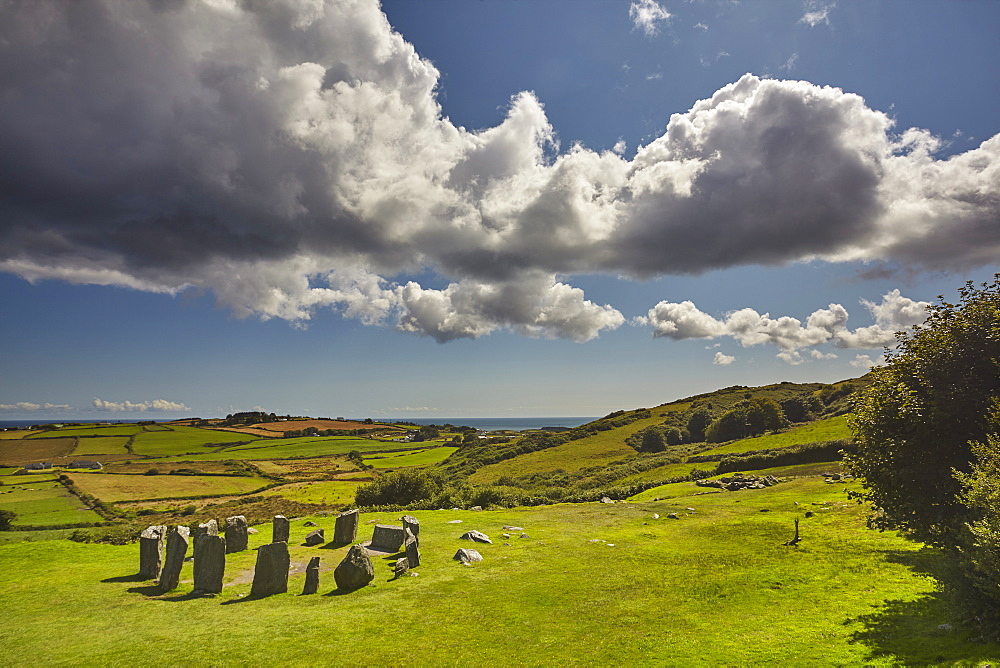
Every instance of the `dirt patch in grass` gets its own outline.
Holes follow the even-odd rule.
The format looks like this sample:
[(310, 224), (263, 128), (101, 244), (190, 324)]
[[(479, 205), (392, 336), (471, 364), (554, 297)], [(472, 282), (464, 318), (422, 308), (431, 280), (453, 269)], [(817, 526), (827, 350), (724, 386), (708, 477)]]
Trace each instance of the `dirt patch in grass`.
[(76, 446), (76, 438), (47, 438), (45, 439), (34, 439), (6, 440), (0, 441), (0, 463), (13, 466), (21, 466), (34, 462), (53, 461), (57, 458), (70, 456)]

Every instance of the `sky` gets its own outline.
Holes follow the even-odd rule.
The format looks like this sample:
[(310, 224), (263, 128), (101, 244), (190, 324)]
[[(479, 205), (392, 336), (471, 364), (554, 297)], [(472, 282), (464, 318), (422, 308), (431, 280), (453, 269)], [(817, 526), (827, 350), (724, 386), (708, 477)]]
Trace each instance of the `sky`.
[(895, 337), (923, 320), (927, 304), (1000, 271), (1000, 2), (647, 0), (630, 1), (376, 0), (14, 0), (0, 4), (0, 419), (151, 419), (257, 410), (298, 415), (387, 418), (597, 416), (737, 385), (840, 380), (865, 374)]

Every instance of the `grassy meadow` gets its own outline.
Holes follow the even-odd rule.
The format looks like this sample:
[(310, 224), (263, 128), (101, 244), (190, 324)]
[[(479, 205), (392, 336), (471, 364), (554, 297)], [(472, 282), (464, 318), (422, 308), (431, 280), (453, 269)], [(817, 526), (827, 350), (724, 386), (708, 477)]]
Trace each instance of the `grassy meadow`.
[[(166, 665), (327, 664), (424, 665), (802, 665), (992, 665), (1000, 660), (1000, 646), (975, 641), (937, 584), (942, 554), (892, 533), (866, 529), (866, 509), (847, 498), (858, 483), (823, 475), (841, 472), (838, 451), (822, 444), (850, 438), (844, 413), (853, 381), (834, 385), (782, 383), (761, 388), (734, 387), (648, 409), (617, 412), (564, 434), (531, 433), (456, 447), (445, 434), (439, 441), (412, 443), (348, 436), (260, 439), (248, 434), (172, 424), (68, 427), (41, 433), (5, 432), (0, 442), (0, 506), (17, 514), (13, 531), (0, 532), (0, 561), (9, 575), (0, 588), (0, 603), (10, 619), (0, 629), (0, 661), (4, 665), (120, 665), (155, 660)], [(178, 590), (165, 594), (138, 578), (138, 530), (150, 524), (193, 524), (243, 513), (257, 529), (248, 551), (227, 556), (225, 587), (219, 596), (192, 597), (192, 562), (185, 563)], [(332, 572), (348, 548), (303, 545), (310, 520), (332, 535), (335, 512), (354, 506), (356, 489), (370, 482), (408, 493), (425, 484), (429, 491), (406, 509), (393, 497), (362, 509), (358, 541), (370, 538), (374, 523), (396, 524), (404, 512), (421, 520), (419, 576), (392, 580), (394, 556), (375, 556), (376, 578), (372, 584), (352, 593), (336, 592)], [(645, 430), (685, 427), (691, 414), (708, 406), (717, 416), (750, 396), (805, 401), (812, 407), (808, 420), (764, 435), (718, 443), (683, 441), (656, 452), (637, 452)], [(279, 513), (292, 518), (290, 592), (254, 601), (249, 597), (256, 547), (271, 541), (270, 518)], [(732, 492), (696, 485), (695, 478), (717, 478), (737, 464), (745, 475), (774, 475), (779, 485)], [(313, 555), (321, 558), (320, 594), (301, 596), (305, 565)], [(104, 462), (103, 471), (72, 471), (62, 468), (72, 455)], [(460, 546), (479, 549), (485, 561), (466, 567), (451, 559)], [(18, 468), (31, 461), (54, 461), (54, 470), (25, 476)], [(469, 528), (488, 533), (494, 544), (469, 544), (458, 537)], [(799, 519), (801, 543), (788, 546)], [(87, 521), (101, 527), (72, 528)]]
[[(0, 589), (0, 603), (9, 616), (0, 633), (0, 653), (6, 665), (46, 664), (105, 665), (147, 661), (151, 651), (165, 665), (292, 663), (408, 665), (596, 665), (637, 661), (661, 665), (815, 665), (986, 664), (1000, 660), (1000, 646), (970, 643), (963, 633), (938, 628), (952, 620), (931, 576), (934, 553), (895, 535), (865, 530), (861, 507), (846, 501), (843, 490), (803, 477), (773, 488), (649, 503), (576, 504), (490, 511), (419, 511), (422, 561), (418, 576), (391, 580), (391, 559), (376, 558), (376, 580), (369, 586), (344, 596), (336, 592), (331, 571), (347, 548), (304, 547), (305, 517), (292, 522), (290, 593), (255, 600), (248, 599), (254, 551), (228, 555), (225, 591), (214, 598), (191, 598), (191, 564), (185, 564), (180, 587), (166, 596), (133, 577), (138, 564), (138, 545), (90, 545), (61, 540), (0, 545), (0, 558), (19, 572)], [(475, 528), (493, 537), (494, 545), (476, 545), (485, 561), (466, 567), (451, 560), (463, 531)], [(301, 597), (302, 566), (312, 555), (321, 556), (320, 594)], [(373, 522), (397, 523), (398, 513), (364, 513), (358, 539), (369, 537)], [(803, 541), (796, 547), (785, 546), (795, 518), (801, 518)], [(270, 527), (261, 524), (250, 548), (269, 542)], [(185, 640), (179, 651), (163, 651), (179, 637)], [(523, 526), (504, 540), (503, 525)], [(332, 517), (310, 518), (330, 530)], [(804, 519), (804, 508), (817, 508), (815, 516)], [(391, 641), (386, 641), (387, 620), (391, 620)]]

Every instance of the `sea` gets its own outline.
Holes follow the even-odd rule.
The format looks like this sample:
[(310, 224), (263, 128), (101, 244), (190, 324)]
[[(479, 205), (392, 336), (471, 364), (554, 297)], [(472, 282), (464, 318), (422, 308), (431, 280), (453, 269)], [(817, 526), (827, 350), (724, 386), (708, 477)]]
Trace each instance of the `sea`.
[[(497, 418), (441, 417), (439, 418), (394, 418), (379, 420), (381, 422), (408, 422), (419, 425), (439, 425), (450, 424), (456, 426), (467, 426), (486, 431), (511, 430), (518, 431), (557, 427), (572, 428), (599, 419), (595, 417), (503, 417)], [(58, 419), (24, 419), (22, 420), (0, 420), (0, 429), (11, 428), (22, 428), (40, 424), (59, 424), (64, 422)], [(108, 422), (114, 424), (128, 424), (153, 419), (148, 417), (136, 419), (118, 419), (109, 421), (93, 420), (70, 420), (84, 424)]]
[(396, 418), (384, 420), (386, 422), (408, 422), (419, 425), (439, 425), (450, 424), (456, 426), (468, 426), (484, 431), (512, 430), (517, 431), (540, 429), (547, 427), (559, 427), (570, 428), (579, 426), (598, 419), (598, 417), (504, 417), (496, 418), (441, 417), (437, 418)]

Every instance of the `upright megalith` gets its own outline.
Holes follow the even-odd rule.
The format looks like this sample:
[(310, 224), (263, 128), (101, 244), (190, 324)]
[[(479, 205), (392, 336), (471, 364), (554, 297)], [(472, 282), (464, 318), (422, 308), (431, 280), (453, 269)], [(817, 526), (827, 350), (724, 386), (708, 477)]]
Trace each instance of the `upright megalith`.
[(337, 516), (336, 521), (333, 541), (335, 545), (344, 545), (352, 543), (356, 540), (359, 517), (359, 509), (354, 509), (341, 513)]
[(414, 517), (409, 515), (405, 515), (400, 518), (403, 524), (404, 532), (408, 530), (414, 537), (419, 544), (419, 532), (420, 526), (419, 521)]
[(302, 593), (304, 595), (308, 595), (317, 593), (319, 586), (319, 573), (320, 557), (314, 555), (310, 560), (306, 568), (305, 575), (305, 581)]
[(167, 535), (165, 557), (159, 580), (159, 587), (162, 592), (168, 592), (178, 587), (181, 571), (188, 548), (190, 531), (187, 526), (179, 525), (172, 528)]
[(334, 570), (334, 577), (338, 590), (351, 591), (367, 585), (374, 579), (374, 566), (364, 547), (359, 544), (351, 547), (343, 560)]
[(417, 537), (407, 528), (405, 532), (404, 549), (409, 568), (416, 568), (420, 566), (420, 553)]
[(226, 557), (226, 546), (224, 537), (216, 534), (202, 534), (195, 537), (194, 542), (195, 553), (194, 564), (194, 590), (207, 593), (218, 593), (222, 591)]
[(193, 549), (193, 554), (196, 560), (197, 559), (199, 544), (198, 538), (202, 536), (218, 536), (218, 525), (216, 520), (212, 519), (205, 523), (198, 524), (195, 528), (191, 538)]
[(398, 552), (402, 547), (405, 537), (405, 532), (404, 528), (400, 526), (376, 524), (373, 530), (372, 539), (368, 545), (369, 549), (376, 551), (394, 553)]
[(282, 515), (275, 515), (273, 519), (272, 532), (272, 542), (289, 542), (290, 530), (289, 520)]
[(258, 548), (254, 574), (251, 589), (251, 597), (262, 597), (287, 592), (287, 585), (290, 560), (287, 542), (278, 542), (264, 545)]
[(151, 525), (141, 532), (139, 543), (140, 557), (139, 575), (142, 579), (151, 580), (159, 577), (163, 560), (164, 546), (167, 530), (165, 525)]
[(248, 525), (245, 517), (241, 515), (226, 518), (225, 535), (226, 553), (231, 553), (240, 552), (248, 549)]

